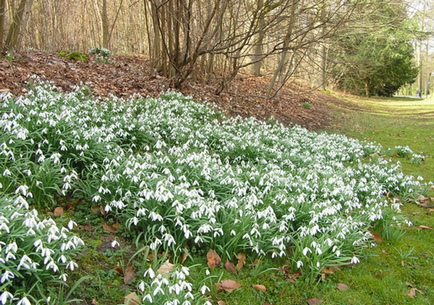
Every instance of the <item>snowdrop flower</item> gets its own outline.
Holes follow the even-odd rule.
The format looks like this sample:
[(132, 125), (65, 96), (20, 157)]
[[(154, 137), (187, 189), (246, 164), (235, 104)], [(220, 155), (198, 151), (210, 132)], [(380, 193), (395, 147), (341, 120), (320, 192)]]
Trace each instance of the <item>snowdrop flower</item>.
[(7, 280), (11, 279), (15, 277), (13, 273), (9, 271), (5, 271), (2, 276), (0, 280), (0, 283), (4, 283)]
[(111, 247), (114, 248), (117, 246), (120, 246), (118, 242), (115, 240), (111, 243)]
[(354, 264), (356, 264), (360, 262), (360, 260), (355, 256), (351, 259), (351, 263)]
[(312, 253), (311, 249), (307, 247), (305, 247), (302, 252), (304, 256), (308, 256), (307, 255), (308, 252)]
[(30, 301), (25, 297), (21, 299), (17, 304), (18, 305), (31, 305)]
[(155, 277), (155, 273), (152, 268), (150, 268), (144, 273), (144, 277), (149, 274), (149, 278), (152, 279)]
[(4, 305), (5, 303), (6, 305), (9, 298), (12, 302), (13, 300), (13, 295), (7, 291), (4, 291), (0, 296), (0, 303)]
[(143, 301), (147, 300), (148, 301), (151, 303), (153, 302), (152, 298), (150, 294), (148, 294), (144, 296), (142, 300)]
[(206, 292), (211, 290), (207, 287), (209, 286), (203, 285), (200, 289), (200, 290), (203, 296), (204, 295), (205, 295)]
[(297, 261), (297, 268), (299, 269), (303, 266), (303, 262), (301, 261)]
[(67, 269), (69, 268), (72, 272), (74, 269), (74, 268), (78, 267), (78, 264), (73, 261), (71, 261), (66, 265), (66, 269)]

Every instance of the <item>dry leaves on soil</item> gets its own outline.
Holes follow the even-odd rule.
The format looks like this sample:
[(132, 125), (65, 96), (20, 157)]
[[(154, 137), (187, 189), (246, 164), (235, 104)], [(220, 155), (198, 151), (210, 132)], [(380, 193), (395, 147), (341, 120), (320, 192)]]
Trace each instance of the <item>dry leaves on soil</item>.
[(236, 270), (234, 265), (227, 259), (226, 263), (224, 265), (227, 271), (234, 275), (238, 274), (237, 273), (237, 270)]
[(381, 243), (382, 239), (380, 235), (374, 232), (369, 232), (372, 236), (373, 239), (379, 244)]
[(337, 285), (337, 289), (340, 291), (346, 291), (350, 289), (348, 286), (342, 283), (340, 283)]
[(235, 290), (239, 288), (241, 286), (238, 282), (231, 280), (223, 280), (219, 283), (218, 287), (218, 291), (226, 291), (230, 293)]
[(62, 216), (64, 212), (63, 208), (61, 207), (56, 207), (54, 210), (54, 215), (58, 217)]
[(125, 296), (124, 300), (124, 304), (131, 305), (140, 305), (140, 301), (139, 299), (135, 293), (131, 293), (126, 296)]
[(164, 275), (173, 271), (175, 265), (170, 263), (168, 259), (157, 271), (158, 274)]
[(256, 290), (266, 292), (266, 287), (263, 285), (255, 285), (252, 287)]
[(237, 268), (240, 272), (241, 270), (245, 264), (246, 262), (246, 256), (243, 254), (242, 253), (238, 253), (236, 257), (238, 259)]
[(424, 225), (420, 225), (418, 228), (422, 230), (434, 230), (434, 229), (433, 229), (429, 227)]
[(115, 233), (118, 229), (119, 228), (119, 224), (114, 224), (111, 226), (105, 223), (103, 223), (103, 230), (111, 233)]
[(423, 295), (424, 295), (424, 292), (416, 288), (412, 288), (408, 293), (407, 295), (411, 298), (413, 299), (416, 295), (417, 292)]
[(135, 273), (133, 269), (132, 263), (129, 263), (125, 270), (124, 275), (124, 282), (126, 285), (130, 282), (135, 279)]
[(217, 253), (214, 250), (210, 249), (207, 254), (207, 262), (208, 266), (212, 271), (221, 264), (221, 259)]
[(313, 298), (308, 300), (307, 301), (308, 305), (315, 305), (322, 304), (324, 301), (317, 298)]

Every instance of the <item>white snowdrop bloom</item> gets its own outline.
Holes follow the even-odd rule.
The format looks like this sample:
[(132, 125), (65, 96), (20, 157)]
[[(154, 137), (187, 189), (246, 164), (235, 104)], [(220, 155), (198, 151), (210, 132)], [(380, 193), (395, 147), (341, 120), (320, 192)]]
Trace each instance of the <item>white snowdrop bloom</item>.
[(5, 253), (10, 253), (8, 252), (15, 253), (16, 253), (18, 249), (18, 247), (15, 241), (13, 243), (9, 243), (5, 250)]
[(160, 287), (162, 286), (157, 286), (154, 291), (153, 294), (153, 296), (155, 296), (159, 293), (161, 293), (163, 295), (165, 294), (162, 288)]
[(6, 270), (2, 275), (1, 280), (0, 278), (0, 283), (4, 283), (7, 280), (11, 279), (15, 277), (13, 273), (9, 271)]
[(148, 294), (144, 296), (142, 300), (142, 301), (146, 301), (146, 300), (150, 302), (150, 303), (154, 303), (153, 302), (152, 298), (150, 294)]
[(360, 260), (355, 256), (351, 259), (351, 263), (354, 264), (356, 264), (360, 262)]
[(66, 282), (67, 278), (68, 275), (64, 273), (60, 275), (59, 278), (60, 279), (65, 282)]
[(301, 261), (297, 261), (297, 268), (299, 269), (303, 266), (303, 262)]
[(77, 223), (71, 220), (71, 221), (68, 222), (68, 225), (67, 225), (70, 230), (71, 230), (75, 227), (73, 226), (77, 226)]
[(307, 247), (305, 247), (302, 252), (304, 256), (307, 256), (308, 251), (310, 253), (312, 253), (311, 249)]
[(114, 240), (111, 244), (111, 247), (114, 248), (117, 246), (119, 246), (119, 245), (118, 241)]
[(71, 261), (66, 265), (66, 269), (67, 269), (69, 268), (72, 272), (77, 266), (78, 268), (78, 264), (75, 262), (73, 261)]
[(194, 300), (194, 297), (190, 291), (188, 292), (187, 293), (184, 297), (185, 299), (190, 298), (192, 300)]
[(4, 291), (0, 296), (0, 300), (1, 304), (6, 305), (4, 304), (8, 304), (8, 300), (9, 298), (11, 302), (12, 302), (14, 298), (13, 299), (13, 295), (10, 292), (6, 291)]
[(0, 230), (2, 230), (7, 231), (5, 232), (9, 234), (10, 230), (9, 232), (9, 228), (6, 223), (7, 222), (0, 222)]
[(55, 272), (59, 271), (58, 270), (58, 266), (53, 262), (55, 261), (51, 259), (49, 263), (47, 264), (45, 269), (47, 269), (45, 270), (51, 269)]
[(200, 289), (200, 290), (203, 296), (204, 295), (205, 295), (207, 291), (210, 291), (209, 287), (205, 285), (203, 285)]
[(25, 297), (21, 299), (17, 304), (18, 305), (32, 305), (30, 301)]

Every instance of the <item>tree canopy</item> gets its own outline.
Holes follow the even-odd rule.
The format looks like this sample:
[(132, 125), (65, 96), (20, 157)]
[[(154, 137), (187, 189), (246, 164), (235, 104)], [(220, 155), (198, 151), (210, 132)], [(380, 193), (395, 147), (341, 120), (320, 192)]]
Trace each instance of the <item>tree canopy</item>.
[(404, 7), (388, 6), (378, 8), (373, 15), (368, 15), (357, 27), (343, 28), (333, 40), (333, 51), (329, 59), (333, 62), (332, 76), (339, 88), (358, 95), (369, 95), (390, 96), (404, 84), (414, 82), (419, 72), (414, 61), (414, 48), (412, 42), (414, 25), (407, 20)]

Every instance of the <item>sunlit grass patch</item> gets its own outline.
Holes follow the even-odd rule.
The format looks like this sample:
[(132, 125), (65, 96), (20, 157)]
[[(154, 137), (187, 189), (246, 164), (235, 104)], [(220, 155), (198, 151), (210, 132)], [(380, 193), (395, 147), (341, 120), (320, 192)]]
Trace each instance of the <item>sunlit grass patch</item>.
[[(1, 185), (5, 195), (14, 195), (25, 185), (28, 202), (39, 210), (52, 210), (62, 198), (80, 198), (83, 205), (90, 205), (103, 213), (106, 222), (120, 223), (122, 232), (135, 243), (137, 260), (123, 261), (123, 273), (130, 262), (139, 277), (124, 284), (138, 287), (136, 291), (143, 303), (154, 301), (158, 303), (182, 301), (206, 303), (218, 296), (214, 285), (228, 275), (220, 268), (209, 271), (204, 255), (201, 262), (193, 258), (213, 249), (221, 256), (222, 262), (235, 260), (239, 253), (245, 254), (252, 265), (256, 259), (267, 262), (265, 271), (278, 270), (271, 262), (286, 266), (283, 273), (260, 277), (271, 289), (293, 273), (299, 273), (298, 282), (308, 286), (317, 282), (324, 268), (359, 263), (363, 258), (363, 251), (372, 244), (370, 229), (386, 221), (383, 230), (389, 227), (404, 227), (410, 223), (407, 219), (393, 216), (401, 209), (399, 199), (413, 199), (420, 193), (426, 195), (428, 187), (413, 177), (402, 174), (400, 168), (381, 156), (382, 149), (373, 143), (354, 140), (341, 135), (309, 132), (299, 127), (287, 128), (280, 124), (269, 124), (253, 119), (225, 118), (214, 108), (196, 102), (175, 92), (169, 92), (156, 99), (143, 99), (137, 96), (127, 100), (114, 98), (103, 101), (91, 98), (79, 88), (74, 92), (63, 95), (46, 85), (33, 88), (28, 95), (15, 99), (3, 94), (0, 143)], [(157, 273), (167, 258), (174, 267), (165, 273), (173, 274), (170, 279)], [(263, 295), (257, 291), (258, 300), (278, 302), (275, 292)], [(412, 151), (396, 147), (398, 155), (411, 156)], [(259, 276), (266, 273), (252, 268), (248, 271)], [(100, 276), (114, 276), (101, 271)], [(184, 254), (191, 258), (185, 262)]]

